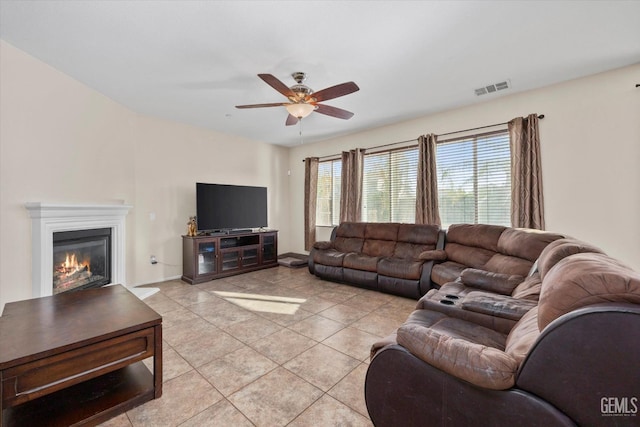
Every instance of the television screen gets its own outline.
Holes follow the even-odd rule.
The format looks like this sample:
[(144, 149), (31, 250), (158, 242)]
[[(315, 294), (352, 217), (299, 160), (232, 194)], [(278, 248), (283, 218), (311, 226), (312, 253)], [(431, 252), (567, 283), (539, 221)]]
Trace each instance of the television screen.
[(205, 231), (267, 227), (267, 187), (260, 187), (214, 184), (196, 183), (196, 203), (197, 227), (199, 231)]

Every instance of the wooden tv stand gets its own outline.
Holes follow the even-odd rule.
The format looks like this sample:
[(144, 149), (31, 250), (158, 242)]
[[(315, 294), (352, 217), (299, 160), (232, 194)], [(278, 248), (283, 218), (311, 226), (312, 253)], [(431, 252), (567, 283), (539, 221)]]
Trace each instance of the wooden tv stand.
[[(23, 426), (87, 426), (96, 425), (145, 402), (160, 397), (162, 393), (162, 317), (120, 284), (106, 287), (67, 292), (52, 296), (10, 303), (6, 303), (0, 323), (0, 427)], [(149, 372), (142, 360), (153, 356), (153, 373)]]
[(192, 284), (200, 283), (223, 277), (271, 267), (277, 266), (277, 230), (235, 233), (218, 233), (193, 237), (183, 236), (183, 271), (182, 280)]

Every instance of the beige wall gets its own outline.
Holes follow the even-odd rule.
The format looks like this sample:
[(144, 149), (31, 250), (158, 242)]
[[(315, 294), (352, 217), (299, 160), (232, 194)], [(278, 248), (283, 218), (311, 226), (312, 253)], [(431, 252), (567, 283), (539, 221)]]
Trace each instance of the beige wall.
[(290, 150), (291, 180), (291, 227), (296, 239), (292, 242), (292, 250), (303, 251), (303, 157), (330, 155), (346, 149), (360, 147), (365, 148), (414, 138), (425, 133), (443, 133), (507, 121), (517, 116), (524, 116), (531, 113), (543, 113), (546, 117), (540, 122), (547, 229), (567, 234), (598, 245), (611, 255), (640, 270), (640, 89), (635, 88), (640, 72), (640, 64), (528, 92), (502, 97), (497, 99), (358, 134), (322, 142), (295, 147)]
[[(182, 246), (181, 235), (186, 233), (188, 217), (196, 214), (195, 183), (199, 182), (262, 186), (268, 186), (268, 211), (269, 227), (279, 229), (279, 248), (281, 253), (286, 248), (288, 239), (288, 178), (287, 173), (288, 149), (268, 144), (258, 143), (235, 137), (147, 117), (139, 117), (136, 123), (135, 176), (136, 189), (133, 215), (135, 222), (135, 268), (133, 272), (136, 283), (147, 283), (182, 275)], [(161, 262), (157, 265), (151, 265), (148, 258), (151, 254), (156, 255)], [(150, 220), (153, 213), (156, 220)]]
[[(280, 229), (280, 252), (288, 250), (288, 149), (138, 115), (38, 60), (0, 40), (0, 311), (6, 302), (31, 298), (31, 223), (24, 203), (29, 202), (68, 203), (126, 203), (134, 206), (127, 218), (127, 286), (158, 281), (181, 275), (181, 235), (185, 233), (188, 217), (195, 214), (195, 181), (268, 186), (269, 226)], [(150, 254), (156, 255), (161, 263), (152, 266), (149, 261)], [(155, 213), (155, 221), (150, 220), (150, 213)]]

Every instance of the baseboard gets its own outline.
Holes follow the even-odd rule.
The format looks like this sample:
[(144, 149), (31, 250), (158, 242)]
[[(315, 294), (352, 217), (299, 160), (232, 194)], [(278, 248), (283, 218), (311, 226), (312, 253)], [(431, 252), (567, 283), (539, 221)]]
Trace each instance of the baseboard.
[(134, 288), (129, 288), (129, 291), (133, 293), (135, 295), (141, 300), (143, 300), (151, 296), (160, 291), (160, 289), (156, 287), (142, 288), (132, 287)]
[(127, 288), (142, 286), (146, 285), (159, 283), (171, 280), (180, 280), (182, 276), (180, 275), (175, 275), (177, 276), (173, 276), (156, 280), (147, 282), (138, 283), (131, 285), (126, 285)]

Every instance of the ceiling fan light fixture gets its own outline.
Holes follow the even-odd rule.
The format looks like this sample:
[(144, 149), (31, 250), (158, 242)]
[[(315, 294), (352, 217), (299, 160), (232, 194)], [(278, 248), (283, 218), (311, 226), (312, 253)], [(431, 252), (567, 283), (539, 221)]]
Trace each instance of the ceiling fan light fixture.
[(313, 112), (315, 108), (315, 106), (311, 104), (303, 103), (292, 103), (294, 104), (289, 104), (285, 106), (288, 112), (293, 116), (299, 119), (305, 118)]
[(252, 108), (275, 107), (285, 106), (289, 114), (285, 123), (286, 127), (296, 124), (315, 111), (321, 114), (346, 120), (351, 118), (354, 114), (352, 112), (320, 103), (321, 102), (340, 97), (358, 91), (359, 87), (353, 82), (348, 82), (329, 87), (319, 91), (315, 92), (310, 88), (302, 83), (307, 76), (301, 72), (292, 73), (292, 75), (298, 84), (288, 87), (276, 77), (270, 74), (258, 74), (259, 78), (288, 99), (289, 103), (272, 103), (245, 105), (238, 105), (235, 107), (241, 109)]

